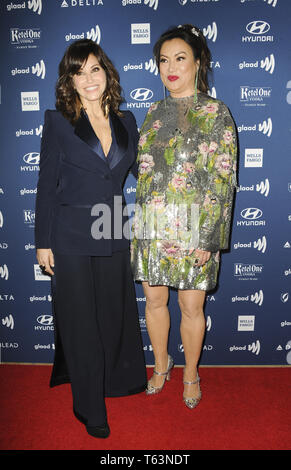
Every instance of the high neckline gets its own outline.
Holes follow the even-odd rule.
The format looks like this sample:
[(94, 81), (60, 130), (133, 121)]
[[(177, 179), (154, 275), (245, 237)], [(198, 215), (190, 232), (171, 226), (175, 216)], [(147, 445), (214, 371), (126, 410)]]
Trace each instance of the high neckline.
[[(187, 100), (193, 99), (194, 101), (194, 94), (191, 94), (191, 95), (184, 97), (174, 97), (170, 95), (167, 97), (170, 98), (172, 100), (180, 100), (183, 101), (181, 100), (189, 101)], [(198, 92), (197, 97), (199, 94)]]

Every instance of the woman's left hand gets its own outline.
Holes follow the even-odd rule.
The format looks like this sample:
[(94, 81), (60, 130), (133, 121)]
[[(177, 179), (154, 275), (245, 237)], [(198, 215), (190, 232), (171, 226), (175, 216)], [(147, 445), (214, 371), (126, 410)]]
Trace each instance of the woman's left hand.
[[(209, 261), (211, 254), (211, 253), (212, 252), (208, 251), (201, 250), (197, 248), (195, 251), (195, 258), (196, 258), (195, 262), (196, 266), (202, 266), (207, 262)], [(190, 248), (189, 253), (190, 254), (192, 254), (194, 250)]]

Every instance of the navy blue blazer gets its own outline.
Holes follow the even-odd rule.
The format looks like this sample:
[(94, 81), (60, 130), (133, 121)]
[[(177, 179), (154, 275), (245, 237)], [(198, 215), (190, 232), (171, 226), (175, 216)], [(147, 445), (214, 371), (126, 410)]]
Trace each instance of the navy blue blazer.
[[(36, 248), (51, 248), (53, 252), (64, 254), (71, 254), (105, 256), (111, 256), (114, 251), (121, 251), (129, 248), (129, 237), (119, 230), (115, 230), (114, 219), (120, 223), (120, 214), (122, 213), (122, 228), (127, 220), (127, 216), (123, 213), (126, 206), (123, 190), (123, 186), (130, 169), (137, 178), (137, 167), (136, 163), (138, 136), (137, 124), (133, 115), (130, 111), (123, 111), (123, 116), (119, 117), (114, 113), (110, 113), (110, 122), (112, 133), (112, 145), (107, 157), (104, 156), (100, 143), (85, 113), (82, 111), (80, 117), (74, 127), (58, 110), (46, 110), (41, 145), (39, 180), (38, 179), (35, 218), (35, 242)], [(92, 216), (91, 211), (96, 204), (102, 204), (111, 210), (111, 231), (109, 237), (101, 222), (105, 214), (101, 211)], [(91, 231), (94, 221), (105, 236), (99, 239), (93, 238)], [(117, 210), (117, 202), (119, 213), (114, 215)]]

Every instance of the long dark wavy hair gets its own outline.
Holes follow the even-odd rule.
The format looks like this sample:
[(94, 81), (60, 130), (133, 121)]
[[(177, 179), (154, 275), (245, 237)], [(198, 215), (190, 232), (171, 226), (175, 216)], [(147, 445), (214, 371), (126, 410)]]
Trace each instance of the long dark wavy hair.
[(197, 27), (190, 24), (183, 24), (185, 25), (176, 26), (163, 33), (154, 45), (153, 51), (158, 68), (160, 63), (160, 51), (164, 42), (172, 39), (179, 38), (185, 41), (192, 49), (194, 60), (199, 59), (200, 62), (198, 80), (198, 89), (202, 92), (207, 93), (209, 89), (208, 76), (210, 71), (211, 53), (209, 49), (205, 38), (202, 31)]
[(104, 70), (106, 74), (106, 88), (101, 99), (101, 107), (106, 116), (109, 109), (122, 117), (119, 107), (123, 100), (121, 96), (121, 87), (119, 81), (119, 75), (111, 61), (99, 45), (93, 41), (88, 39), (83, 39), (74, 42), (67, 48), (63, 57), (59, 65), (59, 75), (56, 87), (56, 109), (60, 111), (73, 125), (76, 122), (80, 115), (82, 104), (78, 94), (73, 85), (73, 77), (80, 69), (92, 53), (97, 59), (100, 65)]

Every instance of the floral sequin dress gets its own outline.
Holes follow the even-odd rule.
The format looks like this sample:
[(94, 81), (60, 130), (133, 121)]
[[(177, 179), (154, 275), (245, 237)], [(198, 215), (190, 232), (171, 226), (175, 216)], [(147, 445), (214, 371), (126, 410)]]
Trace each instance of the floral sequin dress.
[[(134, 279), (138, 281), (148, 281), (150, 285), (163, 285), (181, 289), (212, 290), (217, 282), (220, 251), (228, 247), (233, 196), (236, 180), (236, 160), (237, 150), (235, 125), (225, 104), (203, 93), (199, 93), (196, 104), (192, 97), (180, 98), (170, 97), (155, 103), (150, 107), (141, 129), (138, 154), (139, 172), (136, 190), (136, 204), (131, 247), (131, 260)], [(212, 252), (208, 262), (202, 266), (196, 266), (195, 248)]]

